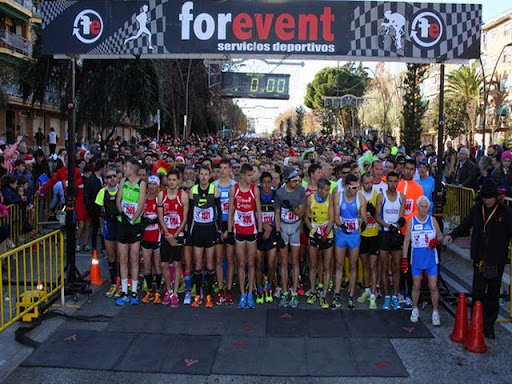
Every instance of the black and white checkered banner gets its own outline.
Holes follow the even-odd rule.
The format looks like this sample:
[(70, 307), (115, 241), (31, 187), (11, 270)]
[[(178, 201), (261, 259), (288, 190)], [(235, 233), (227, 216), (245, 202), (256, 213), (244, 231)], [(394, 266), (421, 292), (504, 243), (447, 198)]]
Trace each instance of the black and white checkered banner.
[(85, 1), (43, 1), (43, 53), (47, 54), (105, 58), (139, 56), (161, 58), (178, 58), (267, 57), (324, 58), (352, 60), (401, 60), (412, 62), (429, 62), (434, 61), (459, 62), (480, 57), (481, 4), (448, 4), (430, 3), (287, 0), (272, 3), (265, 0), (197, 0)]

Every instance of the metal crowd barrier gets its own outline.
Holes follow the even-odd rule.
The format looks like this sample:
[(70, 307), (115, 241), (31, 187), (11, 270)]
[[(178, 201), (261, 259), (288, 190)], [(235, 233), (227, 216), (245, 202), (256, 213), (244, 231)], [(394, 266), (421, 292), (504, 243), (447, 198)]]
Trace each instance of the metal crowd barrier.
[(475, 192), (472, 188), (459, 187), (455, 185), (447, 184), (446, 187), (446, 203), (443, 214), (445, 221), (447, 221), (450, 227), (453, 227), (459, 225), (469, 213), (471, 208), (474, 203), (475, 196)]
[(0, 273), (2, 284), (0, 288), (0, 295), (2, 299), (2, 305), (0, 311), (0, 332), (20, 319), (28, 321), (38, 317), (41, 311), (45, 311), (50, 298), (60, 291), (61, 301), (64, 306), (64, 270), (65, 266), (64, 235), (59, 229), (46, 235), (28, 242), (1, 255), (0, 258), (2, 266)]

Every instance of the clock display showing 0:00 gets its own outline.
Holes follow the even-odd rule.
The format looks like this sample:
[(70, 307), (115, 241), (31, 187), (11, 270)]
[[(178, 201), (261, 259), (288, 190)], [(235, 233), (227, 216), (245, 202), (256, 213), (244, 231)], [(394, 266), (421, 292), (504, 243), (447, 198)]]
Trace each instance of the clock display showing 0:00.
[(225, 97), (254, 98), (281, 99), (289, 99), (289, 74), (275, 74), (253, 73), (244, 73), (224, 72), (222, 75), (222, 87), (220, 92), (220, 96)]

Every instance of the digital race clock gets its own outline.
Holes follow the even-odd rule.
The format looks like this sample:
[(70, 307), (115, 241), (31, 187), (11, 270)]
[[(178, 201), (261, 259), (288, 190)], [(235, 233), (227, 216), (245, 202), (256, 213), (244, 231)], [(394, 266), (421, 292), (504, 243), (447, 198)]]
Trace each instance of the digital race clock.
[(245, 98), (280, 99), (289, 99), (289, 74), (275, 74), (228, 72), (223, 72), (222, 77), (220, 95), (222, 97)]

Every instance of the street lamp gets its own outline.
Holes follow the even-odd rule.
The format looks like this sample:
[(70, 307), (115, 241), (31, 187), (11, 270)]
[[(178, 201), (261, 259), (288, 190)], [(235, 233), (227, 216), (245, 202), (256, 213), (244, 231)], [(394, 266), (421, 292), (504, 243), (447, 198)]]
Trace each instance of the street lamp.
[(483, 77), (484, 97), (483, 113), (482, 128), (482, 151), (485, 152), (485, 145), (486, 123), (486, 119), (488, 102), (488, 98), (490, 91), (491, 84), (500, 59), (502, 55), (506, 48), (512, 46), (512, 42), (507, 43), (509, 44), (504, 45), (497, 59), (490, 77), (489, 86), (487, 86), (486, 81), (483, 63), (480, 56), (480, 63)]

